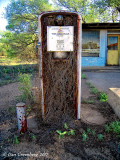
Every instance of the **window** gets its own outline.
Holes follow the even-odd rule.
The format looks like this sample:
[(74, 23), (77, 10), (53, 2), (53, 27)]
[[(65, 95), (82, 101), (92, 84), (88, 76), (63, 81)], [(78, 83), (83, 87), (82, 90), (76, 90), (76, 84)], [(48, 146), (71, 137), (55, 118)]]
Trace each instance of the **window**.
[(98, 57), (100, 53), (100, 31), (83, 31), (82, 34), (82, 56), (94, 57)]

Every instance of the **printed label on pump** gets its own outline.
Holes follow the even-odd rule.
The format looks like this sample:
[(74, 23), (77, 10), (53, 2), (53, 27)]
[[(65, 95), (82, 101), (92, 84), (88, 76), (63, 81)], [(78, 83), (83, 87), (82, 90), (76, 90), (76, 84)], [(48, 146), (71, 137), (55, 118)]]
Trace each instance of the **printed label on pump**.
[(73, 51), (73, 47), (74, 27), (72, 26), (47, 26), (47, 51), (70, 51), (68, 52)]

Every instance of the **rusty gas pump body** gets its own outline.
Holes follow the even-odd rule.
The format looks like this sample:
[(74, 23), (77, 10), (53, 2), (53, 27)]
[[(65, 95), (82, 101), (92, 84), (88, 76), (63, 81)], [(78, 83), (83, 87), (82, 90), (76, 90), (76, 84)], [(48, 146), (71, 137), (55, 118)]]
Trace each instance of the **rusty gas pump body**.
[(81, 53), (82, 31), (81, 18), (76, 12), (56, 11), (54, 12), (46, 12), (39, 15), (39, 67), (40, 89), (40, 97), (42, 114), (43, 118), (47, 116), (49, 112), (55, 116), (62, 116), (63, 112), (70, 111), (73, 113), (76, 113), (78, 119), (80, 119), (81, 92)]

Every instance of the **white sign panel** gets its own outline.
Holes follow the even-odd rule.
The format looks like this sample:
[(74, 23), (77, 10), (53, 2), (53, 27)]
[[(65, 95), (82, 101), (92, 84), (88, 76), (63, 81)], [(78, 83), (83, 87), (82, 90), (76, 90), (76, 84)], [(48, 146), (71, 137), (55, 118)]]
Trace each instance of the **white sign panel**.
[(47, 26), (47, 51), (73, 51), (73, 43), (74, 31), (74, 27), (72, 26)]

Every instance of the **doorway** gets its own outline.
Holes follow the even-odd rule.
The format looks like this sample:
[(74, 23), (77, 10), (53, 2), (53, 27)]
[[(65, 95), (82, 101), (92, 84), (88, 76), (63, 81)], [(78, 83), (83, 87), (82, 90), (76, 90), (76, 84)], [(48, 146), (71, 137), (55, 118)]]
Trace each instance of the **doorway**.
[(107, 48), (107, 65), (117, 65), (115, 66), (119, 65), (119, 35), (108, 35)]

